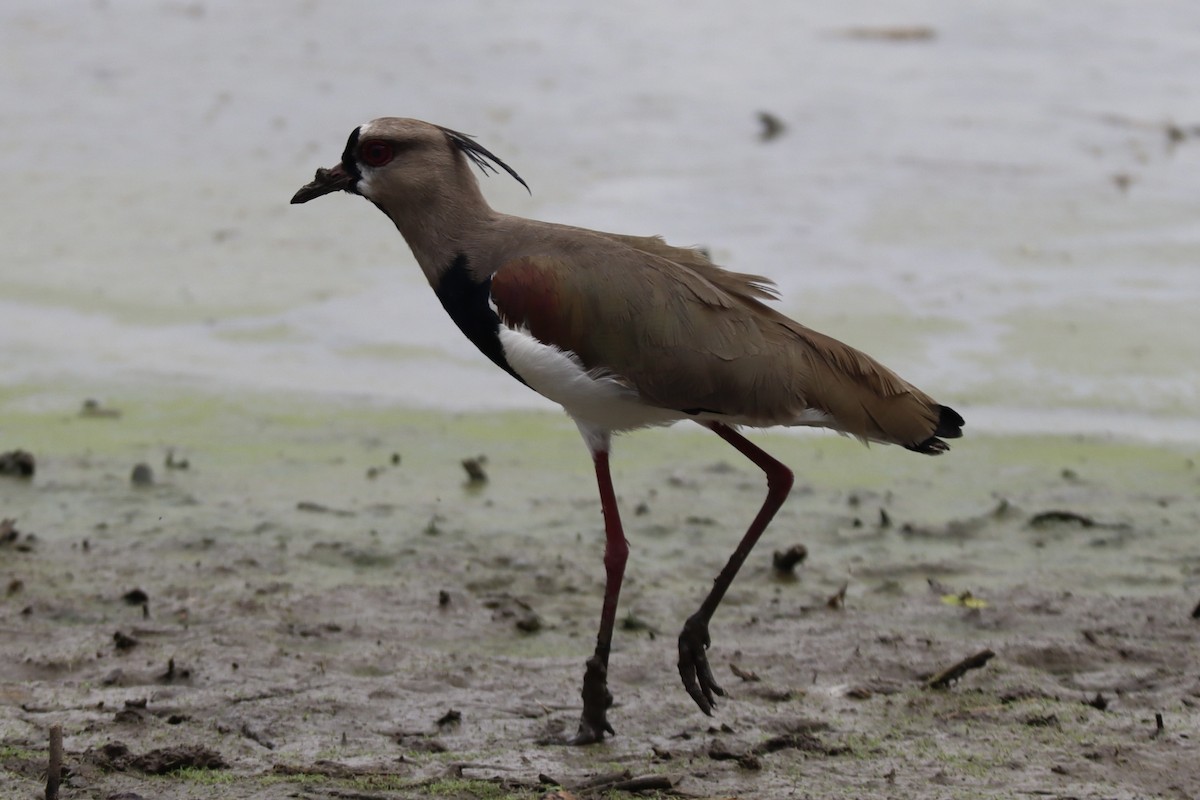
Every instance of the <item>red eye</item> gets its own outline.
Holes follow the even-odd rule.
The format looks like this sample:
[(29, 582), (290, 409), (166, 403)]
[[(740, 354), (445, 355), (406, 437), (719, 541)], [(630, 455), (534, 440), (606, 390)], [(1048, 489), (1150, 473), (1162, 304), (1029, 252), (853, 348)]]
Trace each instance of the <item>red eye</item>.
[(394, 158), (394, 151), (392, 145), (385, 141), (376, 139), (363, 142), (359, 148), (358, 155), (361, 162), (367, 166), (376, 167), (384, 166)]

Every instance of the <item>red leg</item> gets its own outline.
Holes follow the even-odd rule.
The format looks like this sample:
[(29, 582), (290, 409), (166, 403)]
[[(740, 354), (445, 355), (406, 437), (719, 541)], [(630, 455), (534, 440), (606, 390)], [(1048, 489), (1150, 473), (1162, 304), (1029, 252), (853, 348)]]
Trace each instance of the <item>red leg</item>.
[(606, 572), (606, 582), (603, 606), (595, 653), (587, 662), (582, 692), (583, 710), (578, 732), (570, 744), (588, 744), (601, 741), (606, 733), (615, 734), (606, 717), (606, 712), (612, 703), (612, 696), (607, 687), (607, 666), (621, 585), (628, 554), (628, 546), (623, 531), (609, 469), (609, 455), (607, 449), (593, 453), (594, 464), (605, 526), (606, 542), (604, 560)]
[(714, 612), (752, 549), (789, 494), (794, 480), (791, 470), (727, 425), (717, 422), (703, 423), (762, 469), (767, 476), (768, 494), (762, 506), (725, 566), (714, 581), (714, 585), (696, 613), (687, 620), (679, 638), (679, 671), (686, 690), (703, 712), (710, 715), (714, 704), (714, 695), (725, 695), (714, 679), (705, 652), (710, 644), (708, 625)]

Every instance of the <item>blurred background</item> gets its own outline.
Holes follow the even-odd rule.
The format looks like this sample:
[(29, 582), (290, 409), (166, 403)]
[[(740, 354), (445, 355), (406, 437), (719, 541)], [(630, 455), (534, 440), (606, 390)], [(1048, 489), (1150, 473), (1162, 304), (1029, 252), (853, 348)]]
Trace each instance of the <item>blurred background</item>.
[(382, 403), (449, 409), (540, 407), (544, 401), (494, 370), (446, 319), (397, 232), (368, 203), (341, 195), (296, 208), (287, 201), (318, 167), (336, 164), (350, 130), (377, 115), (414, 116), (474, 134), (530, 182), (532, 197), (505, 175), (482, 179), (489, 200), (505, 212), (707, 246), (720, 264), (776, 279), (786, 313), (868, 351), (968, 417), (971, 432), (1060, 432), (1199, 443), (1200, 306), (1200, 6), (1193, 2), (850, 2), (837, 4), (689, 2), (257, 2), (7, 0), (0, 9), (0, 160), (5, 178), (0, 259), (0, 399), (12, 408), (74, 408), (82, 397), (170, 387), (217, 393), (274, 391), (376, 398)]

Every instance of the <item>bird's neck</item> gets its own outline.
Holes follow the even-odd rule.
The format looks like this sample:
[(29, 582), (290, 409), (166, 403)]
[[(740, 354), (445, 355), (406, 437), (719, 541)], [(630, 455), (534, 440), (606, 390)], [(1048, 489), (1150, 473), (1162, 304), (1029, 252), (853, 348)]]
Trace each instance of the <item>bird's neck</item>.
[(442, 273), (463, 249), (465, 242), (477, 239), (480, 233), (497, 215), (486, 202), (477, 186), (457, 187), (453, 191), (433, 190), (418, 200), (394, 205), (381, 206), (405, 239), (418, 263), (432, 286), (437, 287)]

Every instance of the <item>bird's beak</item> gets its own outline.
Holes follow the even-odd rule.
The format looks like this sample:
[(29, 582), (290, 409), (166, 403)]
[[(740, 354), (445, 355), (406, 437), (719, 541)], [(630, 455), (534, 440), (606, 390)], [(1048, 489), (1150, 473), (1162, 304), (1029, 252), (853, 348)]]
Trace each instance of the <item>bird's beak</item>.
[(340, 163), (330, 169), (318, 168), (313, 181), (302, 187), (291, 199), (291, 204), (302, 204), (321, 196), (338, 191), (343, 191), (353, 192), (356, 179)]

